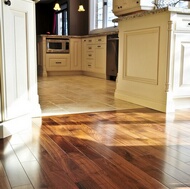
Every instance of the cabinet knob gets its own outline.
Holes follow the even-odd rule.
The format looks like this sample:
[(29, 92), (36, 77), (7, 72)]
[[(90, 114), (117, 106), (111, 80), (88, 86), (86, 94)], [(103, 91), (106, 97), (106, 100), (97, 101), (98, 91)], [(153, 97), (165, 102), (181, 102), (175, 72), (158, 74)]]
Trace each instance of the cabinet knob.
[(9, 0), (5, 0), (4, 3), (6, 5), (10, 6), (11, 5), (11, 1)]

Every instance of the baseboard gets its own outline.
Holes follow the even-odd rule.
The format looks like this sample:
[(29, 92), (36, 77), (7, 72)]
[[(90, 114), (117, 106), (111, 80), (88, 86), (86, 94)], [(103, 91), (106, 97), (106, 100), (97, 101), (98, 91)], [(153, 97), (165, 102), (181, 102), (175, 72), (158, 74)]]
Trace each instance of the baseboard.
[(166, 112), (166, 104), (163, 102), (158, 102), (152, 101), (149, 99), (144, 98), (141, 96), (130, 95), (129, 93), (126, 94), (125, 92), (118, 90), (116, 90), (115, 93), (115, 98), (116, 98), (129, 102), (139, 105), (153, 109), (163, 112)]

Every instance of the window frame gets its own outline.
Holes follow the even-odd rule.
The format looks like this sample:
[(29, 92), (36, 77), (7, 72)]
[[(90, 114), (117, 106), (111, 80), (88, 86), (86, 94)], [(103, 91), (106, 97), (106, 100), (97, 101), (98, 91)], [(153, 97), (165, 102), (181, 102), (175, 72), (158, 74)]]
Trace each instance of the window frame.
[[(96, 15), (95, 17), (96, 13), (95, 15), (96, 11), (96, 1), (92, 0), (89, 0), (89, 18), (90, 22), (89, 27), (89, 32), (90, 34), (97, 33), (105, 32), (114, 31), (118, 31), (118, 27), (117, 27), (114, 22), (113, 25), (114, 26), (106, 27), (107, 23), (107, 17), (106, 19), (108, 9), (106, 8), (105, 10), (103, 6), (103, 27), (104, 28), (100, 28), (94, 29), (95, 25), (95, 21)], [(106, 5), (102, 5), (104, 6)]]
[[(61, 10), (56, 12), (55, 11), (56, 21), (56, 26), (55, 31), (57, 35), (69, 35), (69, 29), (68, 14), (68, 3), (65, 3), (61, 5)], [(58, 14), (62, 14), (62, 34), (58, 34), (58, 24), (59, 26), (58, 21)], [(66, 17), (65, 16), (64, 13), (66, 13)], [(65, 18), (66, 18), (66, 22), (65, 23)]]

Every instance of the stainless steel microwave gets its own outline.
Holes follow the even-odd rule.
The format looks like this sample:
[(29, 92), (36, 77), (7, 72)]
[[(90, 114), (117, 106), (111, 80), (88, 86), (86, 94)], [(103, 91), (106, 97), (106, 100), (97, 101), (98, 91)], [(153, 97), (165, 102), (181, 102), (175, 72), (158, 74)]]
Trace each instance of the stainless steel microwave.
[(69, 53), (69, 39), (47, 39), (46, 42), (46, 52), (49, 53)]

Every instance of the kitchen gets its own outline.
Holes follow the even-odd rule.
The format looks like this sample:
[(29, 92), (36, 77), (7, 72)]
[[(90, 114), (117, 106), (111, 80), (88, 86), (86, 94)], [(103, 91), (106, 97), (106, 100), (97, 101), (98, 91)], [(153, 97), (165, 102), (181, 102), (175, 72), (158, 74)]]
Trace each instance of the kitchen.
[[(39, 33), (42, 35), (38, 35), (38, 39), (40, 52), (37, 54), (44, 54), (45, 58), (41, 57), (39, 58), (43, 59), (38, 61), (38, 69), (39, 79), (43, 82), (43, 77), (49, 76), (72, 75), (74, 76), (81, 75), (91, 76), (105, 79), (108, 78), (112, 80), (115, 80), (117, 72), (117, 51), (118, 42), (117, 33), (118, 31), (113, 22), (111, 22), (110, 26), (111, 31), (98, 34), (92, 34), (88, 35), (88, 3), (87, 5), (85, 0), (83, 5), (85, 8), (85, 12), (78, 12), (79, 1), (75, 1), (70, 5), (68, 5), (72, 11), (71, 16), (75, 15), (70, 25), (74, 25), (79, 28), (77, 31), (76, 27), (74, 30), (68, 26), (70, 29), (69, 33), (72, 33), (72, 35), (67, 35), (60, 36), (51, 35), (52, 27), (53, 24), (47, 24), (45, 29), (42, 31), (43, 27), (37, 27), (37, 31), (40, 30)], [(48, 94), (42, 91), (42, 95), (41, 92), (42, 88), (40, 88), (39, 91), (41, 102), (40, 102), (42, 109), (43, 114), (53, 114), (56, 112), (62, 113), (69, 112), (79, 112), (79, 106), (81, 110), (80, 112), (85, 112), (91, 110), (103, 110), (110, 109), (113, 105), (112, 98), (109, 103), (103, 101), (94, 103), (96, 97), (92, 99), (92, 95), (87, 92), (86, 96), (86, 101), (81, 104), (81, 102), (78, 102), (72, 105), (70, 100), (70, 104), (66, 103), (64, 106), (61, 102), (65, 100), (57, 97), (55, 97), (55, 100), (49, 97), (49, 99), (47, 98)], [(54, 54), (49, 52), (47, 54), (46, 43), (47, 43), (46, 39), (50, 40), (55, 42), (61, 39), (65, 46), (65, 41), (69, 39), (70, 41), (70, 52), (66, 52), (61, 54), (57, 53)], [(48, 4), (42, 3), (36, 4), (37, 16), (37, 25), (42, 25), (38, 23), (43, 23), (44, 17), (47, 17), (43, 11), (40, 10), (45, 8), (46, 6), (50, 13), (52, 11), (51, 19), (53, 16), (54, 11), (53, 8), (55, 3)], [(90, 92), (88, 88), (86, 89), (81, 89), (75, 96), (74, 102), (80, 98), (80, 93), (85, 94), (81, 91), (88, 91)], [(81, 20), (85, 21), (86, 20), (80, 17), (87, 17), (85, 25), (87, 29), (87, 31), (81, 31), (85, 30), (84, 23), (81, 28)], [(71, 101), (71, 97), (75, 92), (74, 87), (77, 83), (72, 83), (70, 89), (72, 86), (73, 90), (69, 98)], [(106, 62), (112, 63), (113, 66), (109, 66), (110, 70), (106, 71)], [(78, 80), (79, 87), (83, 85), (83, 80), (82, 78)], [(106, 49), (108, 46), (110, 56), (106, 58)], [(64, 83), (64, 79), (62, 79), (62, 85), (59, 86), (59, 89), (63, 87)], [(99, 87), (94, 86), (91, 91), (93, 91)], [(107, 34), (111, 34), (108, 41), (107, 40)], [(52, 104), (52, 107), (46, 105), (45, 103)], [(112, 86), (110, 89), (110, 94), (113, 91)], [(64, 3), (62, 6), (60, 2), (60, 6), (67, 7)], [(90, 105), (88, 105), (89, 99), (91, 99)], [(42, 14), (42, 18), (40, 20), (40, 14)], [(62, 91), (62, 96), (66, 92)], [(58, 98), (60, 100), (60, 104), (58, 104)], [(106, 46), (107, 41), (109, 44), (106, 48)], [(60, 51), (55, 49), (52, 51)], [(60, 77), (56, 79), (60, 81)], [(102, 90), (98, 94), (102, 94)], [(76, 77), (73, 77), (72, 81)], [(88, 80), (92, 80), (90, 77)], [(93, 85), (90, 82), (89, 85)], [(44, 106), (47, 109), (43, 109)], [(69, 32), (64, 32), (66, 34)], [(63, 111), (66, 109), (68, 111)], [(46, 89), (43, 90), (47, 91)]]
[[(17, 0), (0, 2), (0, 35), (1, 109), (0, 140), (0, 188), (67, 188), (71, 189), (84, 188), (115, 188), (119, 189), (128, 188), (144, 188), (148, 189), (157, 188), (190, 188), (190, 154), (190, 142), (189, 85), (189, 51), (190, 47), (189, 26), (189, 8), (167, 7), (151, 11), (139, 12), (132, 15), (124, 15), (114, 19), (114, 23), (119, 23), (119, 67), (116, 82), (107, 80), (106, 74), (96, 74), (92, 77), (83, 77), (83, 83), (78, 79), (83, 71), (74, 70), (65, 82), (58, 76), (51, 77), (47, 75), (56, 74), (60, 71), (44, 70), (40, 73), (48, 74), (40, 77), (52, 85), (43, 82), (42, 86), (45, 90), (49, 86), (53, 93), (55, 88), (71, 97), (67, 91), (75, 89), (86, 90), (77, 85), (78, 81), (88, 88), (96, 86), (92, 92), (94, 96), (89, 91), (87, 101), (96, 98), (97, 102), (111, 91), (118, 99), (134, 101), (139, 104), (145, 103), (149, 108), (139, 106), (135, 108), (112, 111), (106, 111), (77, 114), (47, 116), (43, 116), (43, 123), (37, 123), (40, 110), (37, 75), (35, 20), (35, 3), (29, 0)], [(79, 52), (77, 46), (81, 41), (77, 36), (70, 39), (76, 40), (71, 47), (71, 52)], [(116, 11), (118, 15), (123, 14), (121, 7), (128, 1), (122, 1), (122, 6), (118, 0), (115, 9), (121, 9)], [(49, 37), (51, 33), (50, 28), (42, 33)], [(53, 82), (62, 83), (65, 85), (55, 86)], [(93, 32), (93, 39), (100, 39)], [(104, 93), (103, 96), (97, 95), (99, 91)], [(77, 91), (72, 98), (78, 98)], [(108, 88), (107, 82), (113, 84)], [(63, 62), (56, 60), (58, 65)], [(96, 44), (89, 44), (90, 48)], [(176, 107), (183, 109), (176, 111)], [(97, 80), (96, 77), (105, 77)], [(71, 72), (66, 70), (61, 73)], [(155, 4), (160, 8), (161, 4)], [(104, 44), (105, 38), (101, 38)], [(70, 86), (72, 82), (77, 84)], [(100, 86), (104, 86), (104, 92)], [(45, 23), (45, 18), (41, 24)], [(95, 81), (95, 85), (90, 85)]]
[[(118, 28), (116, 26), (119, 22), (119, 68), (116, 81), (116, 85), (115, 98), (120, 99), (165, 112), (172, 112), (179, 108), (189, 108), (189, 65), (188, 67), (189, 58), (188, 54), (189, 50), (189, 1), (180, 1), (168, 9), (166, 4), (150, 4), (142, 7), (132, 1), (128, 5), (127, 1), (114, 1), (113, 10), (119, 17), (114, 19), (111, 23), (112, 32), (117, 34)], [(39, 115), (40, 111), (39, 97), (37, 90), (37, 80), (36, 75), (37, 70), (35, 62), (36, 54), (36, 50), (35, 46), (36, 42), (35, 36), (41, 35), (45, 38), (53, 33), (54, 26), (53, 21), (55, 17), (53, 8), (55, 3), (48, 4), (37, 2), (36, 5), (29, 1), (28, 11), (29, 17), (20, 11), (25, 9), (24, 3), (17, 5), (17, 2), (11, 2), (7, 0), (1, 4), (1, 16), (2, 24), (7, 24), (7, 27), (1, 27), (1, 40), (5, 47), (1, 52), (1, 57), (3, 65), (2, 82), (3, 100), (1, 105), (5, 113), (1, 116), (1, 120), (6, 122), (7, 126), (15, 120), (19, 121), (31, 119), (31, 111), (33, 116)], [(73, 41), (73, 49), (71, 45), (71, 52), (74, 52), (75, 56), (68, 56), (65, 62), (53, 60), (53, 64), (62, 64), (67, 66), (68, 71), (83, 73), (92, 76), (107, 79), (106, 72), (106, 37), (110, 30), (102, 29), (106, 35), (99, 35), (99, 29), (96, 29), (92, 32), (88, 32), (89, 28), (93, 28), (94, 24), (87, 22), (95, 14), (90, 14), (92, 10), (88, 2), (84, 0), (83, 4), (86, 10), (83, 12), (78, 12), (79, 1), (66, 4), (69, 8), (68, 21), (68, 30), (63, 30)], [(95, 46), (95, 42), (101, 40), (97, 45), (104, 48), (97, 50), (103, 56), (97, 56), (97, 60), (92, 58), (94, 54), (89, 53), (90, 61), (80, 61), (87, 63), (86, 67), (78, 64), (81, 58), (76, 58), (83, 55), (80, 43), (85, 42), (85, 39), (89, 39)], [(163, 28), (159, 25), (155, 25), (153, 16), (157, 19), (163, 13), (167, 19), (170, 16), (169, 20), (161, 20), (160, 24), (165, 24)], [(20, 73), (20, 69), (15, 65), (11, 63), (16, 61), (21, 62), (21, 66), (26, 70)], [(148, 25), (144, 29), (143, 22), (149, 23), (143, 18), (153, 19), (150, 23), (154, 23), (154, 26)], [(123, 15), (126, 10), (129, 11), (129, 6), (136, 7), (129, 12), (137, 12), (136, 14)], [(142, 45), (148, 42), (148, 50), (138, 45), (138, 40), (142, 40)], [(19, 40), (13, 40), (17, 34), (23, 41), (24, 46), (20, 46)], [(19, 21), (22, 26), (15, 29), (16, 35), (11, 32)], [(11, 128), (7, 130), (2, 127), (5, 136), (9, 135)], [(174, 65), (173, 61), (175, 53), (177, 62), (175, 70), (173, 74)], [(66, 64), (74, 57), (74, 63), (72, 67)], [(157, 6), (153, 11), (138, 12), (141, 9), (153, 9)], [(93, 69), (94, 62), (101, 66), (100, 69)], [(17, 87), (22, 80), (23, 84), (23, 88)], [(167, 33), (168, 22), (172, 27)], [(18, 111), (17, 108), (20, 102), (22, 109)], [(29, 91), (29, 98), (25, 95), (25, 91)], [(15, 6), (19, 11), (9, 9)], [(36, 13), (36, 31), (34, 31), (35, 27), (35, 11)], [(42, 72), (46, 74), (46, 65), (44, 71), (42, 66)], [(77, 67), (80, 66), (87, 70), (81, 70)], [(134, 56), (136, 50), (140, 56)], [(14, 75), (20, 76), (14, 81)], [(26, 62), (28, 59), (28, 63), (23, 66), (22, 62)], [(182, 51), (182, 55), (174, 52)], [(175, 41), (176, 49), (172, 48)], [(51, 72), (57, 72), (58, 67)], [(10, 54), (14, 54), (19, 53), (15, 56), (10, 56)], [(129, 38), (130, 43), (125, 45)], [(150, 58), (146, 63), (146, 57)], [(10, 81), (7, 76), (12, 77)], [(15, 44), (10, 48), (11, 43)], [(19, 30), (23, 28), (25, 32)], [(130, 44), (130, 48), (125, 48)], [(21, 55), (25, 51), (25, 56)], [(10, 64), (5, 64), (6, 60)], [(4, 16), (5, 12), (9, 14)], [(7, 18), (12, 17), (10, 21)], [(164, 53), (163, 57), (160, 52)], [(103, 59), (104, 65), (101, 64)], [(177, 7), (181, 5), (185, 7)], [(134, 24), (136, 21), (136, 29)], [(133, 36), (137, 36), (136, 40)], [(90, 43), (86, 45), (90, 47)], [(129, 52), (129, 56), (125, 55)], [(148, 36), (152, 37), (149, 40)], [(163, 36), (160, 41), (160, 36)], [(167, 43), (170, 43), (167, 48)], [(142, 56), (143, 62), (141, 60)]]
[[(114, 80), (117, 77), (115, 96), (117, 98), (161, 111), (166, 112), (174, 112), (176, 109), (189, 108), (189, 90), (189, 71), (188, 67), (189, 57), (187, 54), (189, 47), (189, 1), (155, 1), (155, 4), (150, 1), (142, 1), (137, 3), (133, 1), (113, 1), (113, 11), (119, 18), (112, 18), (113, 24), (109, 31), (103, 33), (102, 30), (96, 29), (86, 33), (82, 34), (82, 68), (80, 68), (81, 52), (77, 52), (76, 56), (72, 53), (71, 57), (77, 57), (74, 63), (78, 68), (69, 68), (72, 71), (79, 71), (81, 74), (108, 79), (108, 76), (105, 71), (109, 66), (106, 65), (105, 60), (109, 58), (106, 55), (106, 50), (103, 46), (106, 41), (105, 37), (111, 33), (118, 32), (116, 26), (119, 22), (119, 36), (120, 40), (119, 53), (119, 73), (114, 75)], [(159, 25), (157, 21), (154, 24), (154, 19), (158, 19), (162, 14), (166, 14), (166, 12), (170, 14), (169, 20), (163, 20)], [(41, 64), (42, 75), (47, 76), (47, 72), (50, 71), (49, 65), (54, 63), (49, 63), (45, 66), (45, 62)], [(91, 44), (94, 44), (102, 48), (102, 51), (99, 50), (96, 52)], [(80, 38), (75, 29), (76, 34), (70, 35), (71, 39), (79, 37)], [(75, 14), (82, 14), (86, 12), (77, 12), (77, 5), (75, 8)], [(175, 58), (179, 50), (183, 53), (176, 58)], [(180, 35), (187, 38), (183, 39), (177, 39)], [(170, 32), (166, 31), (166, 27), (171, 27)], [(139, 10), (154, 10), (144, 12)], [(181, 62), (174, 63), (173, 60), (177, 60)], [(148, 44), (147, 48), (144, 48), (144, 44)], [(130, 40), (132, 41), (128, 44), (124, 44)], [(133, 24), (137, 21), (136, 28)], [(166, 24), (163, 28), (163, 32), (161, 25)], [(152, 25), (144, 24), (152, 22)], [(93, 66), (100, 68), (98, 69), (93, 68)], [(80, 27), (80, 22), (78, 21), (79, 29)], [(101, 43), (92, 42), (93, 40)], [(141, 41), (141, 46), (139, 45), (139, 41)], [(60, 61), (57, 61), (60, 67)], [(148, 20), (152, 17), (152, 21)], [(45, 38), (47, 35), (41, 36)], [(75, 50), (78, 49), (76, 45)], [(95, 53), (97, 55), (94, 59)], [(95, 59), (94, 63), (91, 61)], [(71, 60), (71, 67), (73, 62)], [(178, 70), (174, 72), (173, 69)], [(171, 21), (170, 25), (167, 24)], [(67, 63), (62, 64), (67, 65)]]

